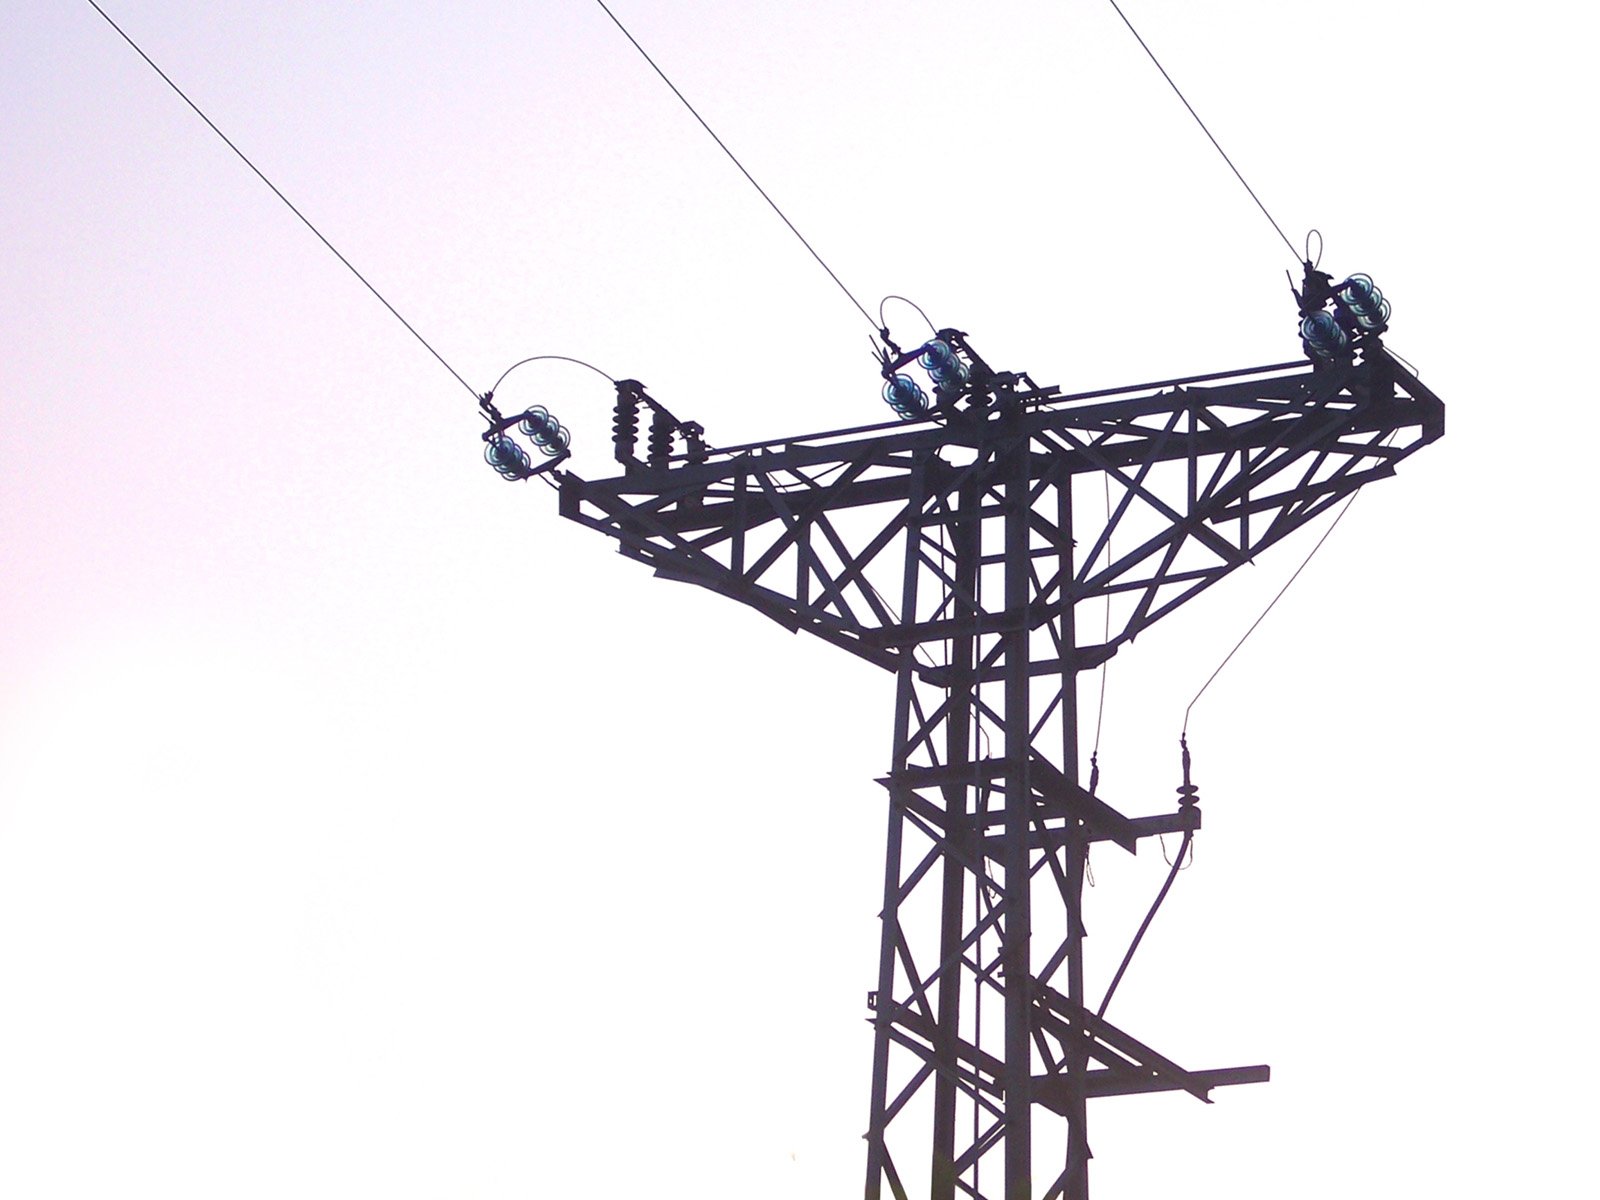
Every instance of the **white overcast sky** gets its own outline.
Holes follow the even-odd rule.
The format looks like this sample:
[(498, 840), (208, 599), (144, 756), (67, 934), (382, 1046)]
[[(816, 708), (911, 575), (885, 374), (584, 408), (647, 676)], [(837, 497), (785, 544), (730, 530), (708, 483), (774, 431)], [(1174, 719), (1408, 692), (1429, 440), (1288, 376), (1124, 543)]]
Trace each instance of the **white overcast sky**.
[[(883, 819), (891, 689), (874, 670), (702, 592), (657, 580), (557, 513), (549, 490), (503, 482), (483, 463), (472, 399), (83, 2), (20, 0), (0, 26), (0, 1194), (25, 1200), (131, 1197), (851, 1196), (861, 1187)], [(1127, 1029), (1193, 1067), (1272, 1063), (1269, 1086), (1102, 1101), (1091, 1111), (1097, 1197), (1583, 1196), (1592, 1188), (1594, 739), (1592, 574), (1594, 17), (1578, 4), (1127, 0), (1125, 8), (1292, 238), (1320, 227), (1331, 272), (1368, 271), (1394, 303), (1392, 342), (1449, 406), (1449, 435), (1369, 492), (1197, 709), (1190, 728), (1207, 829), (1117, 1000)], [(108, 0), (108, 10), (479, 391), (527, 354), (571, 354), (632, 378), (722, 444), (883, 419), (866, 324), (590, 0), (239, 4)], [(1286, 250), (1103, 0), (616, 1), (616, 11), (867, 306), (896, 291), (966, 332), (991, 362), (1073, 390), (1282, 361), (1297, 354)], [(1112, 663), (1101, 757), (1106, 797), (1133, 814), (1170, 808), (1182, 707), (1315, 540), (1310, 530), (1150, 633)], [(608, 385), (579, 368), (547, 363), (506, 382), (505, 405), (547, 404), (572, 428), (580, 473), (608, 474)], [(1094, 976), (1104, 980), (1164, 871), (1150, 853), (1103, 868), (1088, 910)]]

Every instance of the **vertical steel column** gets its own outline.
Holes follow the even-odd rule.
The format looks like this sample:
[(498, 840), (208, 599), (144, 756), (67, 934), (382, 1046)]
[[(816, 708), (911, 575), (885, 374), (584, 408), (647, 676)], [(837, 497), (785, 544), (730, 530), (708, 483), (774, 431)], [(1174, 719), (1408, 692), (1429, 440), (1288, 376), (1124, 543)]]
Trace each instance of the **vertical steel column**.
[(1002, 445), (997, 455), (1002, 490), (1004, 553), (1003, 657), (1005, 785), (1002, 854), (1005, 914), (1002, 942), (1004, 981), (1004, 1053), (1003, 1082), (1005, 1113), (1005, 1200), (1031, 1200), (1032, 1154), (1032, 1053), (1031, 874), (1029, 868), (1029, 835), (1032, 801), (1029, 761), (1031, 742), (1029, 623), (1031, 591), (1030, 522), (1032, 495), (1029, 438), (1025, 435)]
[[(942, 860), (941, 924), (937, 1008), (931, 1183), (931, 1200), (954, 1200), (958, 1173), (956, 1169), (957, 1077), (962, 1068), (958, 1054), (963, 980), (962, 947), (967, 932), (966, 909), (967, 854), (981, 854), (970, 803), (971, 788), (965, 772), (957, 772), (958, 778), (943, 787), (945, 819)], [(958, 616), (963, 629), (951, 642), (945, 724), (945, 762), (952, 768), (971, 765), (974, 700), (974, 669), (982, 627), (981, 599), (978, 580), (981, 567), (982, 495), (976, 480), (970, 476), (961, 484), (950, 532), (955, 559), (953, 616)]]
[[(869, 1121), (865, 1200), (882, 1200), (881, 1184), (890, 1162), (887, 1152), (889, 1058), (892, 1044), (890, 1020), (881, 1011), (893, 1002), (898, 947), (901, 936), (899, 906), (905, 803), (904, 784), (894, 783), (889, 790), (882, 923), (876, 997), (880, 1011), (874, 1015), (874, 1050)], [(905, 528), (906, 547), (900, 612), (910, 621), (918, 611), (918, 583), (921, 572), (921, 542), (929, 465), (925, 457), (914, 468), (908, 500), (908, 517)], [(917, 666), (912, 655), (905, 656), (897, 672), (892, 773), (901, 773), (909, 766)], [(897, 1180), (890, 1177), (896, 1200), (907, 1200)]]
[[(1073, 562), (1072, 476), (1068, 474), (1056, 485), (1057, 507), (1058, 568), (1062, 592), (1060, 604), (1060, 717), (1062, 725), (1061, 770), (1069, 786), (1079, 785), (1078, 701), (1075, 608), (1077, 600)], [(1065, 1200), (1088, 1200), (1087, 1075), (1089, 1064), (1087, 1033), (1082, 1028), (1068, 1050), (1069, 1092), (1067, 1117), (1068, 1135), (1065, 1189)], [(1066, 916), (1069, 943), (1067, 959), (1068, 997), (1081, 1011), (1087, 1004), (1084, 980), (1083, 888), (1090, 842), (1082, 829), (1075, 822), (1065, 844)]]

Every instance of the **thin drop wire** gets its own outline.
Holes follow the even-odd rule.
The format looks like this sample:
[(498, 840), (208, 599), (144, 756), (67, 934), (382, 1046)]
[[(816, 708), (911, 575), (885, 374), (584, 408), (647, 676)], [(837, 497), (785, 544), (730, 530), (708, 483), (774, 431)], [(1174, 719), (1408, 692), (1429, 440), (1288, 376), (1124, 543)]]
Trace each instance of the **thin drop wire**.
[[(1166, 851), (1164, 839), (1164, 835), (1158, 835), (1158, 839), (1164, 862), (1169, 866), (1173, 866), (1173, 861)], [(1188, 853), (1188, 865), (1192, 867), (1194, 860), (1194, 846), (1190, 841)], [(1188, 869), (1187, 865), (1179, 869)]]
[(1293, 244), (1237, 168), (1141, 36), (1115, 0), (1109, 0), (1111, 5), (1147, 54), (1228, 166), (1270, 223), (1297, 262), (1301, 261)]
[[(883, 596), (880, 590), (869, 581), (862, 579), (862, 583), (879, 602), (895, 621), (897, 625), (902, 623), (901, 617), (894, 607)], [(933, 670), (938, 670), (939, 664), (933, 660), (931, 652), (924, 651), (920, 648), (914, 647), (912, 651), (913, 659)]]
[[(691, 114), (780, 218), (861, 314), (872, 324), (872, 317), (814, 248), (749, 172), (676, 86), (602, 0), (595, 1)], [(882, 327), (877, 324), (873, 324), (874, 332)]]
[(86, 1), (140, 56), (167, 84), (322, 243), (391, 313), (412, 335), (477, 401), (480, 397), (476, 391), (351, 263), (194, 102), (94, 0)]
[(1186, 733), (1190, 714), (1194, 706), (1216, 678), (1299, 577), (1348, 512), (1360, 492), (1359, 487), (1350, 497), (1299, 566), (1241, 638), (1207, 679), (1186, 708), (1184, 713), (1183, 732)]
[(1411, 362), (1385, 343), (1383, 348), (1385, 353), (1390, 357), (1395, 359), (1403, 366), (1414, 376), (1420, 380), (1421, 373)]
[[(1100, 666), (1100, 683), (1092, 757), (1097, 757), (1103, 724), (1109, 662), (1109, 657)], [(1109, 643), (1109, 634), (1111, 619), (1111, 596), (1109, 590), (1105, 596), (1103, 646)], [(1109, 472), (1101, 472), (1104, 488), (1104, 498), (1107, 526), (1111, 523), (1109, 483)], [(1105, 550), (1105, 560), (1108, 565), (1112, 562), (1111, 539), (1108, 535)]]

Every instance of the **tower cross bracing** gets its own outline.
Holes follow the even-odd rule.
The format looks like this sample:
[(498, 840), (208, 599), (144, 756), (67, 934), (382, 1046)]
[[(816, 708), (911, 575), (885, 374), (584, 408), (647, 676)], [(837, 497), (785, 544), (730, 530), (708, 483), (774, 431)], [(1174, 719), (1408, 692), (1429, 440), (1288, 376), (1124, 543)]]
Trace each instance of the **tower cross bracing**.
[[(877, 978), (867, 1000), (874, 1032), (865, 1196), (1086, 1200), (1088, 1189), (1088, 1101), (1105, 1096), (1171, 1089), (1207, 1100), (1213, 1087), (1267, 1080), (1266, 1066), (1188, 1069), (1102, 1017), (1085, 989), (1083, 887), (1089, 847), (1105, 840), (1133, 854), (1143, 838), (1199, 829), (1202, 814), (1191, 792), (1171, 812), (1126, 816), (1081, 780), (1077, 682), (1144, 629), (1443, 434), (1443, 404), (1375, 340), (1358, 362), (1286, 364), (1074, 396), (984, 364), (957, 330), (940, 331), (970, 365), (970, 381), (924, 421), (838, 430), (713, 451), (630, 380), (618, 385), (617, 476), (594, 481), (559, 472), (562, 514), (605, 533), (662, 577), (695, 583), (843, 648), (895, 675), (883, 904)], [(648, 458), (636, 458), (632, 432), (641, 405), (656, 412)]]

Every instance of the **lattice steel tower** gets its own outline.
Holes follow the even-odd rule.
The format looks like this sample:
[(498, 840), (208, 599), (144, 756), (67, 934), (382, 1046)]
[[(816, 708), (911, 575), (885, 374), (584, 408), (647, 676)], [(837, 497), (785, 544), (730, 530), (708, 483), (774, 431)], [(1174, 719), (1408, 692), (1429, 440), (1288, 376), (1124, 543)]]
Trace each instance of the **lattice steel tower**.
[[(909, 353), (884, 351), (885, 394), (908, 421), (708, 450), (699, 426), (679, 421), (632, 380), (619, 383), (614, 443), (622, 474), (596, 482), (558, 471), (562, 514), (605, 533), (662, 576), (703, 586), (893, 672), (897, 681), (890, 766), (881, 953), (869, 1006), (875, 1029), (865, 1196), (1084, 1200), (1088, 1191), (1087, 1103), (1098, 1096), (1180, 1089), (1204, 1100), (1216, 1086), (1267, 1080), (1266, 1066), (1189, 1070), (1100, 1017), (1085, 990), (1082, 909), (1086, 855), (1096, 841), (1134, 852), (1141, 838), (1200, 828), (1201, 814), (1189, 789), (1172, 812), (1130, 817), (1095, 795), (1081, 780), (1076, 681), (1148, 626), (1443, 433), (1443, 405), (1378, 342), (1387, 309), (1363, 326), (1356, 298), (1332, 288), (1311, 297), (1302, 331), (1311, 361), (1070, 396), (1016, 373), (992, 370), (954, 329)], [(920, 356), (936, 381), (932, 402), (900, 370)], [(1109, 639), (1084, 641), (1083, 627), (1102, 631), (1107, 597), (1114, 613)], [(645, 458), (635, 457), (640, 415), (652, 422)], [(514, 422), (499, 419), (486, 438), (493, 445)], [(1078, 606), (1093, 602), (1093, 621), (1076, 622)]]

